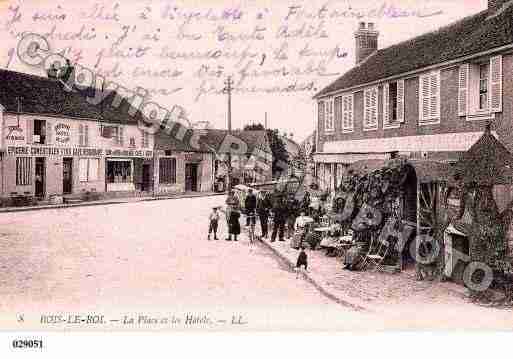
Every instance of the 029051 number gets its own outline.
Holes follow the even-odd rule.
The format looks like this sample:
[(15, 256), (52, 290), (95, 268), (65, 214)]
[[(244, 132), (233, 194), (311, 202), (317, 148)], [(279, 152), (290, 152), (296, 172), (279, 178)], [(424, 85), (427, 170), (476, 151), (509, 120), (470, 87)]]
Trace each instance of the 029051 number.
[(43, 347), (43, 341), (39, 339), (14, 339), (12, 342), (12, 347), (16, 349), (42, 349)]

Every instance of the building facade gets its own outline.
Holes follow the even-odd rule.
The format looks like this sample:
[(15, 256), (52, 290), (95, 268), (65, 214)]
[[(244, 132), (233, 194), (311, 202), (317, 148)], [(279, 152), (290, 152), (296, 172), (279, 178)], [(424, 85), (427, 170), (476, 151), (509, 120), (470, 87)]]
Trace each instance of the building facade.
[[(164, 134), (159, 134), (155, 137), (156, 175), (155, 181), (157, 194), (191, 191), (195, 192), (208, 191), (213, 191), (226, 188), (228, 169), (228, 158), (226, 150), (232, 148), (231, 143), (245, 149), (243, 153), (235, 152), (231, 154), (232, 180), (235, 184), (242, 183), (258, 183), (272, 180), (272, 156), (265, 131), (233, 131), (229, 137), (227, 130), (213, 129), (197, 129), (188, 131), (180, 141)], [(193, 131), (197, 131), (198, 137), (197, 146), (191, 146)], [(217, 188), (216, 184), (221, 184)]]
[(373, 24), (361, 23), (355, 34), (358, 61), (357, 65), (321, 91), (315, 96), (318, 110), (315, 160), (317, 177), (322, 188), (333, 188), (339, 184), (349, 164), (362, 159), (386, 159), (395, 154), (408, 158), (425, 159), (448, 162), (456, 161), (461, 153), (468, 150), (481, 136), (487, 123), (491, 123), (493, 133), (509, 150), (513, 150), (513, 76), (513, 31), (510, 20), (513, 15), (513, 6), (506, 1), (490, 1), (486, 10), (440, 29), (384, 49), (377, 49), (378, 32)]
[[(125, 113), (126, 108), (121, 107), (116, 114), (99, 109), (89, 104), (78, 94), (68, 94), (56, 80), (2, 70), (0, 76), (4, 80), (0, 86), (5, 90), (0, 97), (2, 138), (1, 146), (2, 154), (0, 165), (1, 195), (4, 200), (16, 196), (28, 196), (43, 200), (56, 196), (78, 197), (87, 193), (96, 193), (99, 197), (106, 196), (128, 195), (151, 190), (153, 175), (153, 135), (141, 129), (136, 121)], [(50, 95), (41, 97), (41, 93)]]

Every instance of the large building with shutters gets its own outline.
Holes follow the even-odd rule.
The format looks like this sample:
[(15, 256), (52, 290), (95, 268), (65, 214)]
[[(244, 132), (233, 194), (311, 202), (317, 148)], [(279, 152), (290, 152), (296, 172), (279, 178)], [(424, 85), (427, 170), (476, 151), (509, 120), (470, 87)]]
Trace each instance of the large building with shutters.
[(356, 66), (315, 95), (318, 110), (316, 148), (314, 156), (317, 177), (322, 187), (331, 188), (338, 185), (348, 166), (356, 161), (366, 159), (388, 159), (393, 153), (406, 157), (452, 162), (475, 143), (482, 134), (487, 123), (491, 122), (492, 132), (509, 150), (513, 150), (513, 37), (513, 7), (510, 1), (500, 0), (489, 0), (486, 10), (439, 29), (384, 49), (378, 49), (378, 32), (373, 23), (360, 23), (355, 33), (356, 47)]
[[(53, 196), (80, 196), (87, 193), (96, 193), (102, 196), (125, 195), (151, 191), (153, 176), (153, 135), (139, 128), (140, 113), (130, 117), (128, 101), (122, 101), (118, 108), (90, 104), (83, 95), (65, 90), (57, 79), (36, 76), (0, 69), (0, 116), (1, 128), (0, 197), (7, 200), (14, 197), (23, 196), (47, 200)], [(117, 94), (113, 91), (102, 103), (109, 103)]]

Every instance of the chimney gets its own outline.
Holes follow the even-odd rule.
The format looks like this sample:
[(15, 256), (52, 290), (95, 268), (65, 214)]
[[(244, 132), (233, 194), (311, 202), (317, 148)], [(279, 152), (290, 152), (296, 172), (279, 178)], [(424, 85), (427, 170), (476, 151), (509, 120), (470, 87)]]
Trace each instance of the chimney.
[(494, 13), (498, 11), (504, 4), (508, 0), (488, 0), (488, 9), (489, 13)]
[(353, 34), (355, 34), (356, 50), (356, 63), (357, 65), (364, 60), (370, 55), (377, 50), (378, 46), (378, 40), (379, 32), (375, 28), (374, 23), (370, 23), (360, 22), (357, 31)]

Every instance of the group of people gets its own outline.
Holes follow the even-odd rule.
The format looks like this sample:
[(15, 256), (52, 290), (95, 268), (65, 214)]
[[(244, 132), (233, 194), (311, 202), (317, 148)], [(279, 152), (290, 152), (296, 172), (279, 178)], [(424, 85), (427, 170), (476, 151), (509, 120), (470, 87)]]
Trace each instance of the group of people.
[[(275, 242), (277, 236), (279, 241), (285, 241), (285, 232), (287, 232), (287, 238), (293, 236), (295, 231), (301, 231), (306, 225), (305, 216), (306, 210), (310, 211), (309, 204), (309, 198), (307, 195), (300, 203), (293, 195), (286, 196), (276, 191), (273, 194), (269, 193), (259, 192), (257, 197), (250, 188), (244, 202), (244, 212), (246, 216), (246, 226), (256, 225), (256, 218), (258, 217), (260, 223), (262, 238), (267, 238), (269, 233), (269, 219), (273, 214), (273, 228), (270, 241)], [(226, 241), (238, 241), (238, 236), (241, 232), (240, 220), (241, 214), (240, 202), (235, 196), (234, 192), (230, 191), (226, 200), (226, 210), (223, 211), (220, 207), (213, 207), (209, 217), (208, 241), (213, 233), (213, 240), (219, 240), (217, 234), (220, 217), (220, 212), (224, 212), (227, 220), (228, 234)], [(302, 245), (301, 250), (299, 254), (296, 266), (298, 270), (302, 269), (307, 270), (308, 265), (307, 260), (307, 256)]]
[(225, 213), (228, 230), (228, 234), (227, 241), (238, 241), (237, 237), (241, 233), (240, 218), (243, 211), (246, 217), (246, 226), (255, 225), (257, 217), (259, 219), (261, 231), (261, 238), (266, 239), (269, 235), (270, 219), (272, 219), (272, 229), (270, 242), (285, 241), (285, 237), (290, 238), (297, 229), (296, 220), (300, 215), (310, 214), (312, 210), (310, 207), (310, 200), (307, 192), (302, 201), (295, 198), (294, 194), (285, 194), (276, 190), (273, 192), (267, 192), (261, 191), (257, 195), (250, 188), (243, 202), (243, 208), (241, 208), (241, 203), (236, 197), (234, 192), (230, 191), (225, 202), (226, 206), (225, 212), (219, 207), (215, 207), (209, 216), (209, 229), (208, 240), (213, 233), (214, 240), (218, 240), (217, 233), (218, 225), (220, 217), (220, 211)]

